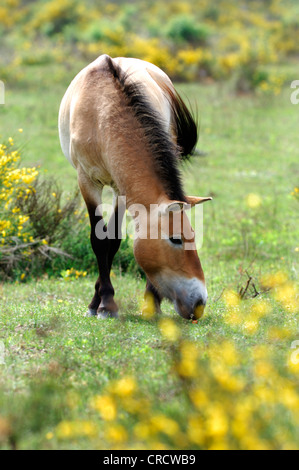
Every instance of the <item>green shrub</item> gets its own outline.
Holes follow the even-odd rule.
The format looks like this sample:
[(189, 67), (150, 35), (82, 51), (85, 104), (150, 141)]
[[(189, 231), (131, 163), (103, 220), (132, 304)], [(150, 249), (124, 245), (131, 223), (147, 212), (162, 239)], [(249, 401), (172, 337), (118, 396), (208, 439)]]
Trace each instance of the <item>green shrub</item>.
[(191, 16), (185, 15), (178, 15), (173, 18), (169, 23), (166, 29), (166, 36), (176, 42), (181, 43), (185, 42), (188, 43), (202, 45), (206, 44), (210, 34), (209, 30), (207, 26), (198, 24), (195, 18)]

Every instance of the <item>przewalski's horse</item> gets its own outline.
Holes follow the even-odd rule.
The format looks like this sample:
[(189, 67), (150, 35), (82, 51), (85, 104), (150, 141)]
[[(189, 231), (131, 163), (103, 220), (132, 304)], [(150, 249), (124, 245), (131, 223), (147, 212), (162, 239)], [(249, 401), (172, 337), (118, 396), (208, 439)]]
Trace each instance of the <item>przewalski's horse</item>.
[[(197, 127), (187, 108), (175, 90), (168, 76), (157, 67), (147, 62), (136, 59), (126, 58), (113, 59), (106, 55), (102, 55), (78, 74), (70, 85), (62, 101), (59, 116), (59, 131), (62, 150), (77, 171), (79, 186), (88, 209), (91, 226), (91, 245), (98, 261), (99, 277), (95, 286), (95, 293), (88, 310), (89, 314), (104, 318), (117, 316), (117, 306), (114, 300), (114, 290), (109, 276), (113, 259), (120, 246), (120, 237), (99, 239), (96, 235), (96, 225), (103, 216), (99, 212), (103, 187), (107, 185), (113, 188), (115, 195), (125, 196), (127, 209), (136, 204), (142, 204), (148, 213), (152, 204), (158, 205), (160, 234), (164, 219), (170, 224), (176, 213), (189, 232), (188, 242), (194, 243), (192, 249), (184, 250), (186, 241), (185, 232), (172, 223), (166, 236), (164, 232), (159, 238), (136, 238), (134, 242), (134, 256), (147, 275), (145, 298), (150, 299), (156, 310), (160, 311), (160, 304), (163, 297), (172, 300), (178, 313), (186, 319), (200, 317), (203, 313), (207, 298), (204, 276), (195, 246), (194, 233), (184, 209), (188, 204), (192, 206), (212, 198), (188, 197), (184, 193), (178, 168), (179, 161), (191, 154), (197, 144)], [(125, 209), (116, 203), (107, 230), (114, 224), (118, 233), (118, 226)], [(135, 219), (136, 227), (149, 222)]]

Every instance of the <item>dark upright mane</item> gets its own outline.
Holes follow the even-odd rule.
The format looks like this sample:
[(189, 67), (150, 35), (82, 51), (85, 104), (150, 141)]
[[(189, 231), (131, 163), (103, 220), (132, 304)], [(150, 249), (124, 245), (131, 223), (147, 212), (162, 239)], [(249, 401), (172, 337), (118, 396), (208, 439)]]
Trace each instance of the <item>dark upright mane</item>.
[[(182, 101), (179, 97), (177, 102), (172, 106), (178, 133), (178, 145), (175, 145), (168, 133), (164, 129), (163, 123), (159, 114), (152, 106), (143, 90), (142, 84), (136, 84), (129, 80), (129, 76), (107, 56), (107, 68), (119, 85), (121, 90), (127, 99), (127, 104), (133, 112), (136, 118), (143, 129), (154, 160), (154, 166), (157, 176), (163, 184), (166, 193), (169, 198), (173, 200), (186, 201), (182, 185), (181, 176), (178, 166), (179, 160), (192, 151), (196, 144), (197, 138), (197, 130), (194, 138), (194, 128), (189, 127), (191, 130), (188, 135), (187, 129), (190, 118), (196, 129), (196, 126), (190, 114), (185, 105), (181, 105)], [(191, 138), (188, 144), (184, 135), (184, 130), (187, 137), (191, 134)]]

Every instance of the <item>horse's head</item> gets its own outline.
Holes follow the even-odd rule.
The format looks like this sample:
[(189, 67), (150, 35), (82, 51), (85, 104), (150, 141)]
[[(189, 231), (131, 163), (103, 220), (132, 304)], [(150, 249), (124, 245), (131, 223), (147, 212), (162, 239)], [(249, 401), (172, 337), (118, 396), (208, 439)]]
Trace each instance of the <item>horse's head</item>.
[(195, 245), (195, 234), (192, 228), (188, 217), (184, 209), (211, 199), (212, 198), (186, 197), (187, 202), (171, 201), (159, 205), (158, 209), (147, 215), (147, 224), (143, 223), (145, 219), (139, 219), (138, 225), (146, 225), (147, 236), (135, 237), (134, 250), (135, 258), (161, 296), (172, 300), (177, 311), (184, 319), (201, 318), (207, 299), (207, 293), (204, 275)]

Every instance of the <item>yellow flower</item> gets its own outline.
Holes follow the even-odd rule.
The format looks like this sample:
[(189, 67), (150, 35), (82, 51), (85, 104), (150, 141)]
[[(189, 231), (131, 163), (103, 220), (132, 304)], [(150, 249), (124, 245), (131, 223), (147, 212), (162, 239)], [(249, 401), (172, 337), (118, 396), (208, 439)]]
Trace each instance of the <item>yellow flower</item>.
[(292, 351), (288, 359), (288, 367), (291, 372), (297, 375), (298, 373), (299, 375), (299, 351), (293, 350), (295, 351)]
[(191, 416), (188, 421), (187, 434), (190, 441), (200, 446), (204, 444), (206, 436), (205, 431), (205, 423), (203, 419), (199, 416)]
[(105, 434), (108, 440), (114, 443), (118, 443), (126, 441), (128, 438), (128, 434), (125, 428), (121, 425), (113, 425), (115, 426), (110, 426), (106, 428)]
[(272, 366), (267, 362), (263, 360), (260, 360), (255, 364), (254, 369), (255, 375), (263, 378), (264, 377), (270, 377), (272, 376), (274, 372)]
[(116, 419), (117, 413), (116, 405), (114, 400), (111, 396), (107, 395), (102, 395), (104, 396), (95, 396), (91, 401), (91, 407), (100, 413), (102, 418), (107, 421), (112, 421)]
[(136, 391), (137, 387), (136, 380), (132, 377), (125, 377), (112, 384), (111, 389), (117, 395), (121, 397), (126, 397), (131, 395)]
[(244, 381), (242, 379), (231, 374), (231, 372), (226, 368), (225, 367), (224, 363), (220, 362), (219, 364), (213, 364), (211, 365), (211, 369), (213, 373), (216, 380), (223, 388), (232, 392), (239, 392), (244, 389), (245, 385), (246, 385)]
[(153, 317), (155, 314), (156, 309), (155, 304), (155, 302), (153, 294), (150, 292), (146, 292), (144, 297), (144, 301), (142, 309), (142, 315), (149, 319)]
[(271, 327), (267, 330), (267, 336), (270, 341), (276, 341), (291, 337), (292, 333), (293, 332), (289, 329), (285, 327), (273, 327), (275, 326)]
[(168, 341), (175, 342), (180, 338), (181, 333), (179, 329), (176, 325), (174, 321), (165, 318), (165, 319), (160, 320), (159, 324), (159, 328), (162, 334)]
[(190, 397), (195, 406), (200, 409), (202, 407), (206, 405), (209, 401), (208, 397), (206, 393), (202, 388), (198, 387), (196, 387), (189, 392)]
[(228, 420), (225, 412), (221, 405), (217, 404), (213, 404), (208, 410), (206, 424), (206, 429), (208, 434), (212, 437), (218, 437), (216, 438), (222, 437), (226, 435), (228, 431)]
[(271, 403), (275, 403), (277, 398), (274, 390), (267, 386), (263, 384), (261, 384), (253, 387), (253, 392), (255, 397), (262, 402), (261, 403), (269, 405)]
[(248, 320), (244, 322), (243, 327), (249, 334), (255, 334), (258, 329), (259, 325), (259, 321), (257, 320)]
[(177, 370), (180, 375), (184, 377), (197, 377), (197, 360), (199, 353), (198, 349), (196, 347), (192, 342), (188, 341), (184, 341), (180, 347), (181, 359), (177, 366)]
[(155, 431), (153, 427), (150, 423), (146, 422), (139, 422), (135, 425), (134, 430), (134, 432), (135, 436), (139, 439), (148, 439), (149, 437), (150, 436), (155, 433)]
[(63, 421), (58, 424), (56, 428), (56, 434), (58, 438), (63, 439), (69, 439), (82, 436), (92, 437), (96, 435), (97, 429), (94, 423), (87, 421), (81, 421)]
[(280, 302), (288, 302), (296, 298), (296, 291), (295, 286), (291, 283), (287, 283), (283, 285), (278, 287), (277, 288), (274, 295), (275, 299)]
[(158, 432), (162, 432), (170, 436), (174, 436), (179, 430), (179, 427), (177, 422), (172, 419), (169, 418), (162, 414), (160, 414), (152, 417), (150, 421), (152, 425)]
[(297, 409), (298, 411), (299, 407), (299, 396), (293, 388), (289, 387), (288, 388), (282, 389), (280, 393), (280, 399), (283, 404), (292, 412)]
[(252, 193), (251, 193), (247, 196), (246, 200), (246, 204), (247, 202), (248, 207), (252, 208), (256, 208), (260, 206), (262, 202), (262, 200), (260, 196), (256, 194)]
[(225, 303), (227, 307), (237, 307), (240, 303), (240, 297), (235, 291), (231, 290), (225, 290), (225, 292), (223, 294), (223, 298)]
[(282, 285), (286, 283), (288, 279), (288, 277), (285, 273), (281, 272), (277, 272), (277, 273), (264, 276), (261, 280), (263, 286), (267, 288), (273, 288)]
[(266, 301), (263, 300), (259, 301), (251, 307), (250, 316), (256, 319), (262, 318), (263, 317), (271, 312), (272, 308), (270, 304)]

